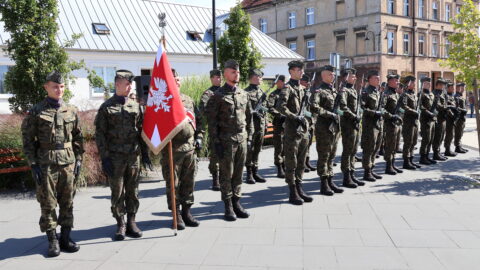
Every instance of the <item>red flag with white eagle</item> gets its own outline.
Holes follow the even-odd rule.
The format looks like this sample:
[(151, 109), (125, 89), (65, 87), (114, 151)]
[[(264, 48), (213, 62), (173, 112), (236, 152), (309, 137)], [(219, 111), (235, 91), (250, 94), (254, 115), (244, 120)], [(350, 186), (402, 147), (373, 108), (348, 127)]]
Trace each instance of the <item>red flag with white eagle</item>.
[(182, 102), (179, 90), (176, 83), (165, 51), (161, 44), (158, 49), (152, 74), (146, 108), (144, 116), (142, 136), (145, 141), (153, 153), (157, 155), (182, 128), (184, 124), (190, 122), (191, 118), (186, 112)]

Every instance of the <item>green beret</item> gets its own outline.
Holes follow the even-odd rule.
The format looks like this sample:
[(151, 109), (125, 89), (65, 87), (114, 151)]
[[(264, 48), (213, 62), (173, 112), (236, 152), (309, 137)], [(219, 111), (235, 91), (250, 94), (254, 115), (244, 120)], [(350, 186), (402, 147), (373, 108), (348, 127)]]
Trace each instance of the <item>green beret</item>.
[(239, 66), (238, 62), (232, 59), (228, 60), (224, 63), (224, 69), (231, 68), (229, 69), (239, 70)]
[(303, 74), (302, 78), (299, 80), (309, 82), (310, 81), (310, 77), (306, 74)]
[(289, 70), (297, 67), (303, 69), (304, 67), (304, 63), (302, 61), (294, 60), (288, 63)]
[(379, 76), (379, 71), (377, 70), (369, 70), (367, 73), (367, 80), (374, 76)]
[(115, 79), (126, 79), (130, 82), (132, 82), (134, 78), (134, 76), (132, 72), (128, 70), (117, 70), (116, 72)]
[(251, 68), (250, 70), (249, 68), (248, 75), (249, 77), (256, 76), (263, 77), (264, 73), (259, 69), (257, 69)]
[(415, 81), (416, 79), (417, 78), (411, 75), (409, 75), (404, 78), (404, 82)]
[(387, 76), (387, 80), (394, 79), (398, 79), (401, 77), (397, 74), (388, 74)]
[(210, 71), (210, 78), (214, 77), (215, 76), (221, 76), (221, 71), (217, 69), (214, 69)]
[(356, 75), (356, 71), (357, 73), (356, 69), (352, 68), (346, 68), (348, 69), (344, 69), (342, 72), (342, 76), (347, 76), (349, 74)]
[(334, 67), (330, 65), (326, 65), (321, 68), (321, 72), (326, 71), (334, 72), (335, 71), (335, 67)]
[(64, 84), (65, 82), (63, 75), (63, 74), (55, 70), (54, 70), (46, 76), (46, 82), (50, 82), (48, 81), (54, 82), (60, 84)]
[(466, 84), (462, 82), (463, 83), (457, 83), (456, 86), (459, 87), (465, 86)]
[(454, 83), (450, 81), (448, 81), (447, 84), (448, 87), (453, 86), (454, 86)]
[(439, 83), (444, 84), (448, 83), (447, 82), (446, 80), (440, 77), (438, 79), (437, 77), (436, 84), (441, 84)]
[(431, 82), (431, 78), (429, 77), (425, 77), (421, 78), (420, 82), (422, 83), (427, 82)]
[(278, 78), (277, 81), (281, 81), (285, 82), (286, 79), (284, 75), (277, 75)]

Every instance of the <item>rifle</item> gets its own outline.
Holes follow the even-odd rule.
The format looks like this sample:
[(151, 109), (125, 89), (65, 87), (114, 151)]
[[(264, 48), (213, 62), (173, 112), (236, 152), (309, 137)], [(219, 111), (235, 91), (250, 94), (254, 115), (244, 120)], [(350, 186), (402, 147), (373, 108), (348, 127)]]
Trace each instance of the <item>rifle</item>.
[[(310, 89), (306, 89), (303, 97), (298, 115), (298, 116), (311, 118), (312, 116), (311, 112), (309, 112), (307, 107), (308, 107), (310, 101), (309, 101), (313, 87), (313, 83), (315, 79), (316, 75), (316, 72), (315, 72), (312, 79), (310, 83)], [(298, 128), (297, 126), (297, 132), (299, 133), (303, 131), (303, 132), (307, 132), (305, 123), (302, 124), (299, 124)]]
[(255, 115), (260, 118), (263, 118), (265, 112), (269, 111), (268, 110), (263, 104), (265, 101), (267, 97), (267, 93), (271, 93), (270, 92), (277, 82), (279, 78), (279, 76), (277, 76), (275, 80), (270, 87), (266, 92), (262, 91), (262, 95), (258, 102), (257, 103), (254, 110), (254, 115)]
[[(380, 94), (380, 98), (376, 111), (382, 111), (383, 113), (383, 109), (381, 108), (384, 101), (385, 96), (384, 93), (384, 89), (386, 87), (386, 83), (384, 82), (383, 82), (380, 88), (383, 88), (383, 89)], [(379, 127), (379, 122), (382, 118), (382, 116), (379, 116), (376, 122), (377, 127)]]
[[(339, 121), (339, 116), (343, 115), (343, 113), (339, 113), (338, 107), (339, 108), (342, 96), (344, 85), (345, 85), (345, 81), (341, 81), (343, 82), (340, 85), (339, 90), (335, 98), (333, 107), (331, 111), (331, 112), (335, 114), (336, 116), (331, 123), (329, 128), (331, 129), (335, 127), (333, 125), (334, 123), (336, 127), (339, 127), (340, 122)], [(348, 74), (346, 79), (347, 81), (350, 75), (351, 74)]]
[[(404, 99), (405, 97), (405, 93), (402, 93), (402, 94), (398, 100), (394, 111), (394, 116), (396, 116), (400, 117), (400, 113), (403, 113), (404, 111), (401, 107)], [(402, 121), (401, 118), (399, 118), (393, 123), (396, 125), (401, 125)]]
[(361, 95), (365, 85), (365, 74), (363, 74), (359, 91), (357, 91), (357, 105), (355, 114), (356, 116), (355, 125), (355, 129), (358, 130), (359, 130), (360, 119), (362, 111), (361, 110)]

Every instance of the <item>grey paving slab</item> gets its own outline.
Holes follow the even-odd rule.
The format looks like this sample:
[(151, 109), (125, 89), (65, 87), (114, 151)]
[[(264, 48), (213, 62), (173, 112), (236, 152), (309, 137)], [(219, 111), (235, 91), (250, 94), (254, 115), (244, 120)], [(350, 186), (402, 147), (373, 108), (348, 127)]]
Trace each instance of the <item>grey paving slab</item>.
[(409, 247), (413, 248), (420, 247), (436, 247), (453, 248), (458, 246), (443, 232), (431, 230), (432, 231), (422, 230), (388, 230), (388, 233), (393, 241), (397, 247)]
[(399, 251), (411, 269), (426, 270), (435, 270), (446, 269), (439, 260), (430, 249), (422, 248), (399, 248)]
[(308, 246), (364, 246), (360, 236), (359, 232), (355, 229), (304, 229), (304, 244)]
[(398, 250), (394, 248), (376, 247), (335, 247), (335, 251), (339, 266), (344, 267), (376, 269), (408, 269), (407, 261), (402, 257)]
[(468, 269), (477, 269), (480, 264), (480, 258), (478, 251), (474, 249), (433, 249), (432, 251), (441, 263), (448, 269), (459, 269), (457, 270), (463, 269), (467, 270)]

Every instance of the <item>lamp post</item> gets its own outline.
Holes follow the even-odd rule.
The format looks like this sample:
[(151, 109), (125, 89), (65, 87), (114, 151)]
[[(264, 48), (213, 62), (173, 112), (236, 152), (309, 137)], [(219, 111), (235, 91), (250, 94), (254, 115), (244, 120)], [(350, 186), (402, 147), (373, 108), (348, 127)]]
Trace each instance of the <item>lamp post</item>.
[(375, 49), (375, 33), (372, 31), (367, 31), (365, 35), (365, 41), (369, 41), (371, 39), (368, 37), (368, 33), (369, 35), (371, 32), (372, 36), (371, 34), (372, 38), (372, 42), (373, 52), (377, 51)]
[(212, 0), (212, 30), (213, 48), (213, 69), (217, 69), (217, 49), (216, 30), (216, 11), (215, 0)]

